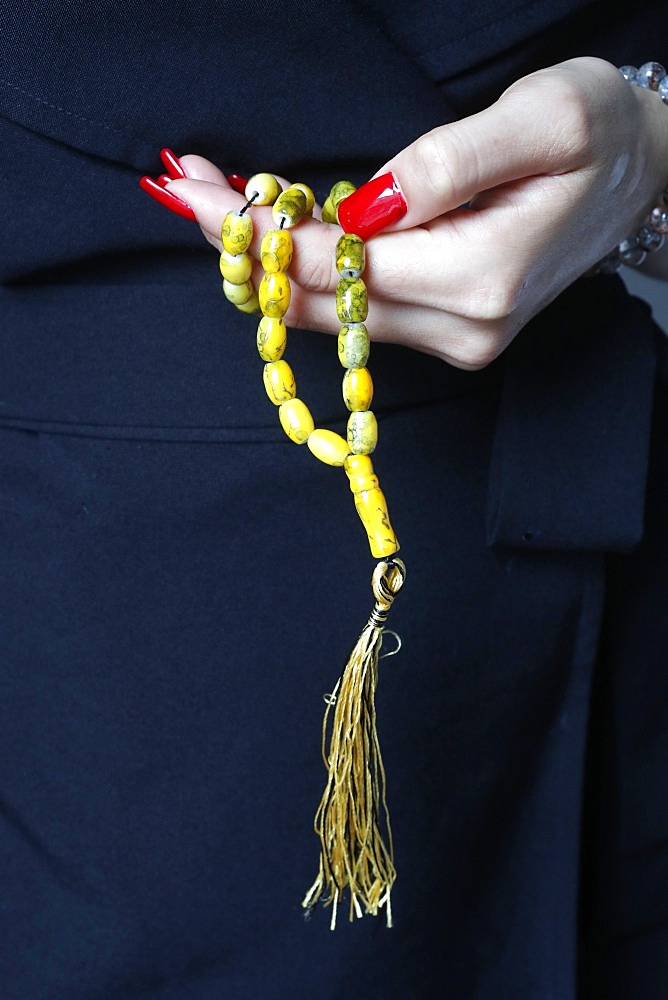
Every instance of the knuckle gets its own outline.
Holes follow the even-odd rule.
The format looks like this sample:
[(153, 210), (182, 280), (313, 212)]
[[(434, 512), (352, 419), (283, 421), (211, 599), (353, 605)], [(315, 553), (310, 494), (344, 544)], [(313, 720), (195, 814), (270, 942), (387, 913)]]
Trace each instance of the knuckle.
[(291, 266), (290, 275), (304, 290), (314, 292), (325, 292), (330, 291), (336, 286), (336, 277), (334, 273), (331, 254), (327, 256), (317, 251), (311, 252), (307, 247), (305, 252), (296, 254)]
[(456, 136), (455, 130), (446, 125), (423, 136), (416, 146), (416, 157), (415, 166), (422, 183), (441, 200), (449, 201), (458, 189), (457, 179), (461, 177), (461, 171), (466, 157), (461, 142)]

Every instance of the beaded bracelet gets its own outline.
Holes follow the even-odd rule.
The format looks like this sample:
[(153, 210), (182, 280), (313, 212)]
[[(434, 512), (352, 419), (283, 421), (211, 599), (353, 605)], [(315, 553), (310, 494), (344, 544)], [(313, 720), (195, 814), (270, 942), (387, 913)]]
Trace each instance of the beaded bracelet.
[[(622, 264), (637, 267), (644, 263), (649, 252), (657, 251), (663, 246), (665, 237), (668, 233), (668, 186), (662, 193), (638, 233), (625, 239), (609, 254), (604, 257), (595, 268), (596, 273), (615, 273)], [(638, 69), (629, 65), (621, 66), (619, 72), (632, 85), (657, 92), (663, 102), (668, 105), (668, 72), (659, 62), (648, 62)]]
[[(393, 557), (400, 547), (389, 520), (387, 505), (370, 458), (379, 438), (376, 418), (370, 408), (374, 386), (366, 365), (371, 347), (365, 322), (368, 310), (367, 291), (361, 276), (365, 267), (365, 245), (359, 235), (345, 231), (336, 244), (336, 267), (340, 278), (336, 291), (336, 310), (342, 326), (338, 338), (338, 357), (344, 368), (342, 394), (349, 413), (346, 438), (331, 430), (316, 427), (307, 405), (298, 398), (293, 371), (283, 357), (288, 338), (284, 318), (291, 296), (288, 272), (294, 248), (289, 230), (314, 209), (315, 197), (307, 184), (293, 184), (284, 191), (271, 174), (256, 174), (245, 186), (246, 206), (226, 215), (221, 228), (223, 289), (227, 298), (243, 311), (261, 315), (256, 337), (258, 352), (265, 363), (263, 377), (267, 396), (278, 408), (280, 424), (292, 442), (306, 444), (315, 457), (327, 464), (344, 468), (373, 556), (380, 559), (371, 581), (376, 603), (332, 695), (326, 697), (327, 707), (323, 722), (323, 756), (328, 772), (327, 784), (314, 823), (320, 842), (319, 873), (301, 904), (309, 911), (319, 901), (332, 905), (331, 928), (335, 927), (338, 905), (345, 889), (350, 890), (350, 920), (367, 912), (375, 915), (384, 905), (388, 927), (392, 924), (390, 894), (395, 878), (391, 832), (385, 796), (385, 777), (376, 728), (375, 702), (380, 644), (389, 609), (406, 576), (405, 565)], [(254, 233), (249, 211), (251, 206), (270, 206), (276, 228), (264, 233), (259, 254), (264, 274), (257, 292), (251, 282), (252, 262), (248, 249)], [(337, 222), (339, 205), (356, 189), (349, 181), (335, 183), (323, 207), (323, 221)], [(378, 825), (382, 814), (387, 832), (387, 844)], [(333, 707), (331, 734), (328, 724)]]

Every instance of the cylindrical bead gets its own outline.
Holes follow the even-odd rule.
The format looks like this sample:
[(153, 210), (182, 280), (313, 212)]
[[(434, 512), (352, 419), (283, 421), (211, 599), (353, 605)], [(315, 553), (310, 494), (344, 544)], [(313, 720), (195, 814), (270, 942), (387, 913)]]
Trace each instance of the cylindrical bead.
[(224, 250), (231, 254), (238, 254), (246, 251), (251, 243), (253, 234), (253, 225), (251, 216), (246, 212), (231, 211), (226, 215), (221, 228), (221, 238)]
[(314, 420), (306, 404), (298, 398), (294, 398), (281, 404), (279, 408), (279, 420), (287, 436), (295, 443), (300, 444), (305, 443), (314, 431)]
[(368, 455), (375, 450), (378, 440), (378, 430), (377, 419), (371, 410), (351, 412), (347, 426), (347, 439), (351, 452), (357, 454)]
[(355, 493), (354, 499), (357, 512), (366, 530), (372, 555), (377, 558), (385, 557), (399, 551), (399, 543), (389, 521), (389, 515), (386, 500), (381, 490), (377, 487), (372, 489)]
[(259, 173), (254, 175), (249, 179), (245, 189), (245, 196), (249, 201), (253, 198), (253, 205), (260, 206), (272, 205), (281, 192), (282, 187), (276, 178), (272, 175), (268, 173)]
[(244, 252), (236, 254), (231, 254), (224, 249), (220, 256), (219, 264), (221, 273), (226, 280), (233, 284), (242, 284), (248, 280), (252, 272), (252, 259), (249, 254)]
[(344, 468), (349, 480), (350, 489), (354, 493), (370, 490), (379, 487), (379, 482), (378, 478), (374, 473), (372, 462), (368, 455), (354, 454), (348, 456), (344, 464)]
[(283, 319), (264, 316), (258, 325), (257, 336), (257, 347), (261, 358), (268, 362), (276, 361), (283, 357), (287, 341), (287, 328)]
[(343, 377), (342, 387), (343, 399), (348, 410), (355, 411), (364, 411), (369, 409), (373, 395), (373, 384), (370, 372), (367, 368), (353, 368), (347, 370)]
[(273, 318), (279, 318), (285, 315), (290, 303), (291, 293), (290, 281), (284, 272), (270, 272), (264, 274), (258, 291), (260, 304), (263, 314)]
[(276, 226), (283, 224), (283, 228), (292, 228), (299, 222), (306, 212), (306, 196), (303, 191), (298, 188), (291, 186), (279, 195), (272, 208), (272, 216)]
[(360, 278), (345, 278), (338, 282), (336, 293), (336, 307), (339, 320), (343, 323), (353, 323), (364, 322), (368, 313), (368, 303), (366, 286)]
[(331, 224), (336, 224), (338, 221), (336, 213), (332, 204), (331, 200), (328, 196), (322, 206), (322, 221)]
[(224, 278), (223, 283), (223, 291), (227, 299), (235, 305), (240, 306), (250, 301), (255, 291), (252, 281), (248, 280), (241, 284), (233, 283)]
[(302, 182), (296, 182), (291, 186), (302, 191), (306, 198), (306, 214), (311, 214), (315, 204), (315, 196), (313, 190), (307, 185)]
[(356, 191), (356, 187), (352, 182), (343, 180), (335, 183), (330, 192), (329, 196), (334, 212), (337, 213), (340, 203), (346, 198)]
[(296, 395), (296, 387), (294, 375), (288, 363), (282, 360), (268, 363), (264, 366), (263, 376), (265, 388), (270, 399), (276, 406), (288, 400), (293, 399)]
[(370, 341), (366, 326), (362, 323), (349, 324), (342, 327), (338, 335), (338, 353), (339, 359), (344, 368), (362, 368), (366, 366), (370, 351)]
[(325, 429), (315, 429), (309, 437), (307, 443), (309, 448), (316, 458), (325, 463), (334, 466), (343, 466), (346, 458), (350, 452), (349, 446), (343, 437), (335, 432)]
[(365, 244), (358, 235), (345, 233), (338, 240), (336, 251), (336, 267), (339, 274), (345, 278), (359, 278), (365, 269)]
[(291, 234), (285, 229), (268, 230), (262, 238), (260, 257), (262, 266), (266, 272), (286, 272), (292, 259), (293, 245)]

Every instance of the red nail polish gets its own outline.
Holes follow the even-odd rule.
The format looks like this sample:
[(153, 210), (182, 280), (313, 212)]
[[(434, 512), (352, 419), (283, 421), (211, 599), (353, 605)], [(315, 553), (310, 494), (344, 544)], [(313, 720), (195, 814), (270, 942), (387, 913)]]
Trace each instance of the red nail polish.
[(245, 194), (245, 189), (248, 183), (246, 179), (236, 174), (229, 174), (226, 179), (232, 188), (239, 193)]
[(157, 182), (160, 187), (165, 188), (168, 183), (175, 178), (173, 178), (167, 174), (162, 174), (157, 177)]
[(366, 240), (375, 235), (404, 216), (407, 211), (407, 204), (394, 173), (390, 172), (375, 178), (363, 185), (356, 191), (340, 203), (338, 210), (339, 222), (345, 232), (355, 234)]
[(145, 176), (140, 179), (140, 187), (156, 201), (176, 214), (193, 221), (197, 221), (195, 214), (188, 204), (160, 186), (157, 182), (148, 176)]
[(161, 159), (171, 179), (185, 178), (186, 174), (178, 158), (171, 149), (165, 148), (160, 151)]

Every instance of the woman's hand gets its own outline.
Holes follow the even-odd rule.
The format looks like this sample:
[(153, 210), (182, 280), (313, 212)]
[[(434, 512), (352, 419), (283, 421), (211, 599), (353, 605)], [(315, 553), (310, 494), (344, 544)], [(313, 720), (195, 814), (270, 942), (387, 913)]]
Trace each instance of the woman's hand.
[[(425, 134), (383, 166), (378, 175), (392, 170), (408, 203), (407, 215), (367, 243), (368, 328), (372, 339), (400, 343), (440, 357), (461, 368), (478, 369), (496, 358), (525, 324), (565, 288), (641, 224), (668, 178), (668, 110), (654, 93), (630, 86), (611, 64), (589, 57), (572, 60), (529, 75), (512, 85), (494, 105), (480, 113)], [(337, 279), (333, 253), (340, 229), (314, 219), (305, 220), (294, 233), (295, 253), (290, 272), (294, 296), (285, 322), (293, 326), (336, 332), (340, 326), (333, 303)], [(214, 166), (199, 157), (182, 158), (189, 179), (171, 182), (168, 189), (191, 205), (208, 240), (220, 250), (220, 226), (227, 211), (244, 203)], [(273, 226), (270, 209), (254, 209), (256, 237), (250, 251), (257, 261), (262, 232)], [(259, 263), (254, 279), (262, 278)]]

